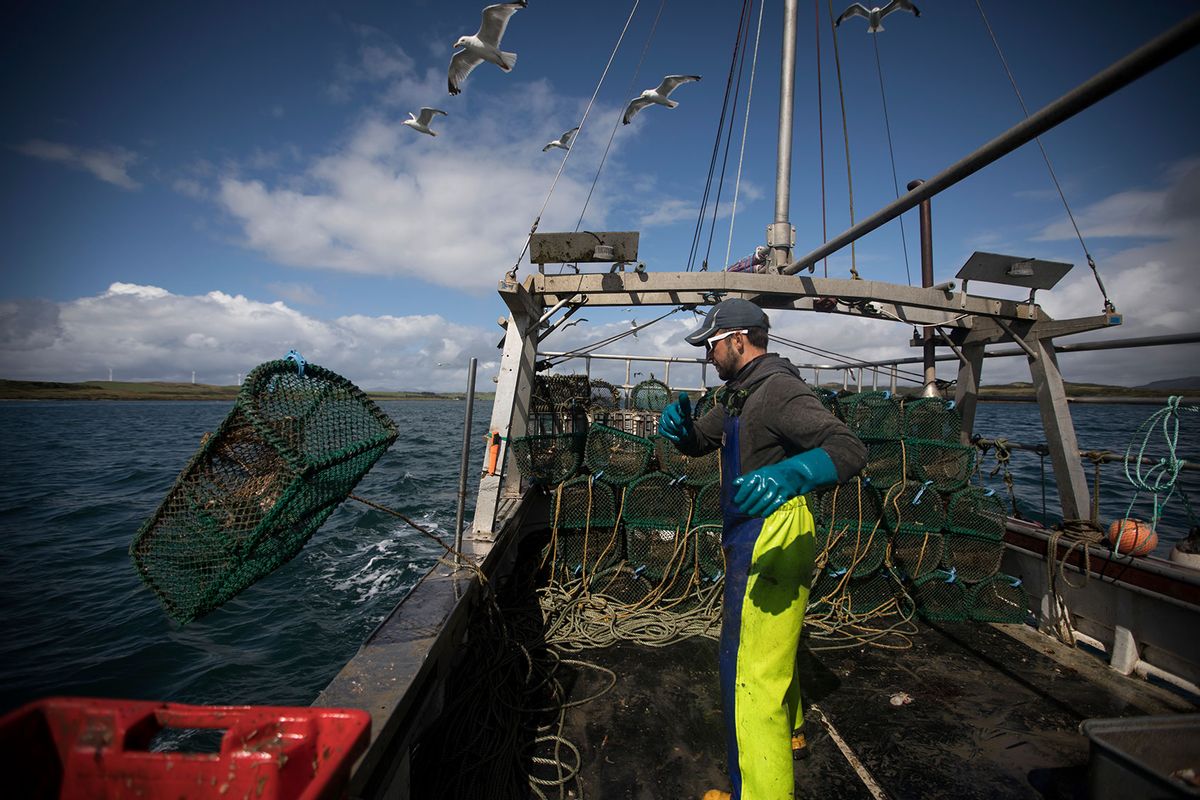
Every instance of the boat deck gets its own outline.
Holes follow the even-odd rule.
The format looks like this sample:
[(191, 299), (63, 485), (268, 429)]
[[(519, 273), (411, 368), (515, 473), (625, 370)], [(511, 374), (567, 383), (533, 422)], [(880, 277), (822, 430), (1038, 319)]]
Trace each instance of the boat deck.
[[(797, 797), (975, 797), (1087, 798), (1088, 739), (1078, 731), (1083, 719), (1195, 711), (1193, 704), (1154, 685), (1120, 676), (1089, 655), (1064, 647), (1024, 626), (997, 626), (968, 623), (923, 624), (910, 649), (888, 650), (871, 647), (822, 652), (802, 651), (810, 756), (796, 765)], [(716, 642), (695, 638), (663, 649), (621, 644), (580, 654), (582, 659), (616, 671), (618, 682), (602, 699), (574, 707), (568, 714), (563, 735), (581, 750), (580, 784), (585, 798), (699, 798), (707, 788), (728, 788), (718, 696)], [(569, 699), (583, 698), (602, 690), (609, 680), (594, 669), (576, 668)], [(894, 707), (889, 698), (902, 691), (913, 702)]]

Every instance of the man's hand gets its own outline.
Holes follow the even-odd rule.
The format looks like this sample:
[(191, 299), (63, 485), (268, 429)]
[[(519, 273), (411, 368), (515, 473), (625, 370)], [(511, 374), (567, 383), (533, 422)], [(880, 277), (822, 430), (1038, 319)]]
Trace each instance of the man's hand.
[(777, 463), (760, 468), (737, 478), (733, 483), (735, 488), (734, 505), (750, 516), (767, 517), (790, 499), (837, 482), (838, 478), (835, 466), (826, 451), (816, 448)]
[(659, 421), (658, 433), (676, 444), (691, 436), (692, 430), (692, 409), (689, 397), (686, 392), (681, 392), (677, 401), (668, 405), (663, 411)]

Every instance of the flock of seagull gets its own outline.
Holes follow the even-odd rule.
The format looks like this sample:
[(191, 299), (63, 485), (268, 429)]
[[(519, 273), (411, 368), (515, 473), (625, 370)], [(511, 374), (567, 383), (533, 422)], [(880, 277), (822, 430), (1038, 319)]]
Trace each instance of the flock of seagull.
[[(512, 15), (527, 5), (527, 0), (485, 6), (480, 27), (476, 34), (460, 36), (454, 45), (456, 51), (451, 59), (448, 70), (448, 89), (451, 96), (462, 92), (462, 84), (474, 69), (485, 61), (494, 64), (505, 72), (511, 72), (517, 62), (517, 54), (500, 50), (500, 44)], [(682, 84), (701, 80), (700, 75), (668, 75), (655, 88), (647, 89), (628, 103), (622, 118), (623, 124), (628, 124), (641, 109), (653, 105), (675, 108), (679, 103), (668, 96)], [(401, 123), (420, 133), (437, 136), (431, 125), (436, 115), (447, 115), (446, 111), (430, 107), (421, 107), (419, 114), (409, 113), (409, 118)], [(542, 148), (544, 152), (554, 149), (570, 150), (572, 141), (579, 130), (578, 126), (565, 132)]]
[[(456, 51), (451, 59), (448, 70), (448, 90), (451, 95), (461, 94), (462, 84), (474, 69), (485, 61), (494, 64), (505, 72), (511, 72), (517, 63), (517, 54), (500, 50), (500, 44), (512, 15), (528, 5), (528, 0), (487, 5), (483, 10), (480, 28), (475, 34), (460, 36), (454, 45)], [(670, 109), (677, 107), (679, 103), (669, 97), (682, 84), (701, 80), (700, 75), (667, 75), (656, 88), (645, 90), (627, 104), (621, 121), (627, 125), (638, 112), (651, 105), (660, 105)], [(882, 19), (895, 11), (905, 11), (920, 17), (920, 12), (911, 0), (891, 0), (885, 6), (869, 8), (860, 3), (853, 3), (835, 20), (835, 26), (852, 17), (861, 17), (867, 20), (869, 34), (883, 31)], [(436, 136), (431, 124), (436, 115), (448, 115), (444, 110), (423, 106), (418, 114), (409, 113), (410, 118), (401, 123), (420, 133)], [(543, 153), (553, 149), (570, 150), (572, 140), (579, 130), (578, 125), (542, 147)]]

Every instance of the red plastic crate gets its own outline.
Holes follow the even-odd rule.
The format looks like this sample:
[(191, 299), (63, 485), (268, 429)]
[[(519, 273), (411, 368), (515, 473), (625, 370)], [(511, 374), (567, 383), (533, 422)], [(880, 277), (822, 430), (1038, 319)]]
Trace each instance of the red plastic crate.
[[(77, 698), (51, 698), (31, 703), (0, 718), (0, 768), (7, 797), (76, 799), (81, 798), (171, 798), (252, 798), (256, 800), (312, 800), (344, 796), (352, 764), (369, 743), (370, 715), (362, 710), (303, 707), (229, 706), (194, 706), (156, 702)], [(218, 752), (149, 752), (150, 743), (163, 728), (224, 730)]]

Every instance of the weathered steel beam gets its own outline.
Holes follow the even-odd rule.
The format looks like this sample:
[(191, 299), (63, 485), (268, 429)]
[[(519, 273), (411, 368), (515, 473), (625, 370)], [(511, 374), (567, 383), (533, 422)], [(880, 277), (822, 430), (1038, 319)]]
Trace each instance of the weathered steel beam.
[[(1017, 322), (1009, 325), (1021, 338), (1027, 341), (1033, 338), (1053, 338), (1113, 327), (1107, 314), (1094, 316), (1059, 320), (1049, 319), (1039, 319), (1034, 322)], [(1010, 331), (1006, 331), (1003, 326), (991, 319), (978, 319), (970, 331), (955, 335), (957, 345), (1015, 342)], [(1070, 349), (1078, 349), (1076, 345)], [(1059, 350), (1067, 351), (1066, 347)]]
[[(619, 272), (613, 273), (570, 275), (531, 275), (524, 284), (532, 296), (541, 297), (543, 303), (553, 303), (577, 293), (587, 296), (589, 306), (707, 305), (728, 297), (743, 297), (768, 308), (785, 306), (803, 298), (835, 298), (844, 302), (887, 303), (908, 309), (905, 313), (915, 322), (918, 308), (944, 312), (956, 317), (976, 315), (1017, 320), (1033, 319), (1045, 315), (1023, 302), (873, 281), (723, 272)], [(944, 316), (925, 324), (947, 324)], [(850, 313), (843, 310), (831, 309), (833, 313)]]
[(1053, 344), (1050, 340), (1033, 338), (1029, 343), (1034, 352), (1028, 360), (1051, 459), (1053, 471), (1059, 494), (1064, 519), (1080, 519), (1088, 516), (1090, 505), (1089, 489), (1082, 464), (1078, 457), (1079, 447), (1070, 412), (1064, 383), (1057, 361)]

